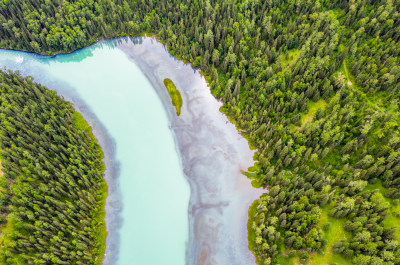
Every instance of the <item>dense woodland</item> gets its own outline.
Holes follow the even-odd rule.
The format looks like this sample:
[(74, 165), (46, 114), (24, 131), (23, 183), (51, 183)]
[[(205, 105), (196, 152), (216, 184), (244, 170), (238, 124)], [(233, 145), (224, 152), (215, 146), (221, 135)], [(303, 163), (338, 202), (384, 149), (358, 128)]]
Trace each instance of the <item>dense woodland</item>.
[[(399, 101), (400, 75), (400, 0), (394, 0), (331, 0), (273, 0), (157, 1), (143, 0), (113, 1), (5, 0), (0, 3), (0, 47), (18, 49), (50, 54), (70, 51), (91, 43), (100, 38), (149, 33), (154, 34), (178, 57), (202, 69), (207, 76), (214, 95), (224, 102), (223, 110), (236, 122), (241, 131), (257, 149), (257, 163), (248, 174), (255, 185), (267, 187), (269, 192), (256, 201), (250, 209), (249, 232), (250, 245), (260, 264), (293, 264), (297, 262), (317, 264), (400, 264), (399, 227), (400, 170)], [(59, 172), (54, 172), (60, 178), (65, 177)]]
[(55, 92), (33, 82), (30, 77), (24, 78), (15, 73), (0, 71), (0, 122), (1, 162), (4, 173), (0, 178), (0, 217), (2, 237), (0, 247), (0, 264), (100, 264), (104, 251), (105, 230), (104, 213), (104, 202), (106, 195), (106, 184), (103, 178), (104, 165), (102, 161), (103, 153), (94, 138), (89, 127), (80, 114), (74, 111), (69, 103), (57, 96)]

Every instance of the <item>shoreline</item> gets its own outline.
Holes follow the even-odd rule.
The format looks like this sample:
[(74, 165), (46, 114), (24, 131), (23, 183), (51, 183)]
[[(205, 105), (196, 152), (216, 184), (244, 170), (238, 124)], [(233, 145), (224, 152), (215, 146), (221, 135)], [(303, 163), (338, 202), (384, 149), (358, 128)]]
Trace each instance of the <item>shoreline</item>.
[[(118, 258), (119, 253), (120, 233), (120, 228), (122, 224), (122, 207), (123, 209), (122, 193), (119, 187), (119, 178), (120, 164), (116, 157), (116, 151), (117, 147), (115, 141), (101, 121), (97, 117), (95, 114), (78, 95), (74, 89), (68, 89), (63, 85), (57, 85), (57, 80), (55, 83), (45, 85), (50, 89), (56, 91), (58, 95), (62, 97), (70, 103), (74, 109), (76, 111), (80, 113), (91, 128), (94, 136), (104, 155), (103, 160), (105, 167), (103, 175), (107, 187), (106, 194), (104, 212), (105, 210), (105, 216), (104, 220), (105, 224), (105, 233), (107, 234), (105, 242), (100, 242), (100, 244), (105, 245), (104, 256), (100, 257), (103, 264), (113, 265)], [(34, 81), (44, 85), (39, 79)]]
[(136, 35), (117, 35), (113, 37), (102, 37), (92, 41), (92, 42), (84, 46), (68, 52), (60, 52), (49, 54), (33, 52), (25, 50), (22, 50), (7, 48), (0, 47), (0, 50), (20, 52), (36, 56), (39, 56), (47, 58), (53, 58), (58, 56), (69, 55), (73, 54), (87, 48), (89, 48), (98, 44), (98, 43), (105, 42), (107, 41), (116, 43), (119, 40), (128, 39), (126, 38), (133, 40), (133, 39), (142, 38), (156, 38), (159, 43), (162, 43), (162, 41), (158, 39), (156, 34), (151, 34), (151, 36), (147, 36), (148, 33), (144, 32)]
[[(255, 264), (255, 258), (248, 247), (248, 237), (247, 224), (249, 207), (265, 190), (252, 187), (250, 179), (241, 172), (254, 164), (254, 150), (250, 150), (250, 144), (238, 131), (235, 125), (230, 122), (227, 116), (220, 111), (221, 103), (212, 94), (204, 76), (199, 70), (184, 62), (169, 53), (165, 45), (150, 37), (138, 37), (140, 45), (127, 41), (122, 41), (117, 47), (124, 51), (136, 64), (148, 78), (163, 104), (170, 122), (170, 127), (175, 141), (178, 154), (181, 160), (183, 170), (190, 187), (191, 192), (188, 211), (189, 225), (189, 233), (187, 255), (187, 264)], [(163, 83), (164, 78), (170, 78), (175, 84), (182, 95), (183, 103), (181, 115), (177, 116)]]
[(91, 141), (95, 142), (97, 152), (101, 160), (101, 171), (102, 181), (98, 192), (101, 196), (101, 200), (98, 201), (98, 204), (101, 208), (98, 215), (92, 220), (99, 224), (96, 233), (96, 238), (100, 239), (99, 243), (97, 248), (95, 243), (94, 248), (98, 252), (94, 260), (94, 264), (102, 265), (102, 257), (104, 257), (106, 245), (107, 231), (105, 217), (105, 210), (106, 200), (108, 196), (108, 185), (105, 179), (105, 171), (106, 169), (104, 159), (105, 161), (103, 150), (93, 132), (93, 128), (89, 124), (83, 117), (72, 105), (73, 104), (69, 102), (73, 110), (74, 119), (73, 124), (77, 129), (85, 130), (91, 140)]
[[(102, 156), (102, 172), (103, 180), (101, 183), (100, 189), (96, 191), (103, 197), (97, 201), (102, 210), (93, 220), (100, 223), (95, 235), (99, 239), (106, 239), (93, 242), (99, 244), (98, 248), (95, 243), (91, 251), (95, 249), (100, 253), (95, 254), (94, 264), (102, 264), (102, 261), (106, 255), (106, 245), (114, 246), (118, 243), (119, 229), (120, 225), (116, 226), (115, 225), (110, 228), (109, 223), (121, 223), (120, 211), (113, 203), (114, 201), (121, 202), (120, 198), (121, 194), (119, 191), (117, 177), (118, 179), (119, 162), (116, 160), (115, 151), (116, 146), (114, 140), (109, 134), (106, 127), (100, 121), (97, 117), (78, 95), (74, 89), (66, 89), (66, 86), (62, 85), (56, 80), (43, 80), (40, 78), (35, 78), (32, 82), (45, 86), (48, 90), (56, 92), (58, 97), (66, 101), (71, 108), (72, 113), (76, 112), (82, 117), (84, 124), (72, 124), (76, 129), (80, 129), (86, 131), (91, 140), (95, 142), (98, 155)], [(7, 70), (16, 71), (20, 70), (4, 67), (1, 71)], [(118, 247), (115, 247), (115, 254), (118, 254)], [(109, 234), (113, 234), (113, 239), (109, 239)], [(25, 74), (21, 73), (22, 76), (30, 76)], [(108, 241), (112, 242), (106, 243)]]
[[(168, 51), (168, 47), (160, 42), (154, 37), (119, 37), (109, 40), (104, 39), (74, 51), (70, 55), (84, 48), (106, 45), (121, 49), (140, 69), (150, 82), (162, 103), (169, 121), (175, 145), (186, 180), (190, 187), (190, 199), (188, 205), (189, 235), (186, 252), (186, 262), (190, 264), (255, 264), (255, 258), (248, 248), (248, 235), (247, 226), (249, 206), (264, 193), (264, 189), (256, 189), (251, 184), (251, 180), (240, 172), (254, 164), (254, 150), (251, 150), (250, 143), (240, 134), (235, 125), (229, 121), (229, 117), (221, 112), (222, 103), (213, 96), (202, 72), (188, 63), (178, 59)], [(120, 228), (122, 220), (121, 213), (123, 205), (119, 188), (119, 164), (115, 157), (116, 146), (114, 140), (94, 114), (77, 95), (76, 91), (58, 88), (57, 82), (43, 83), (43, 85), (55, 88), (57, 92), (70, 102), (89, 124), (104, 153), (104, 162), (106, 166), (104, 177), (108, 186), (108, 194), (105, 207), (107, 236), (105, 254), (103, 258), (103, 264), (113, 264), (118, 257)], [(182, 95), (183, 103), (181, 116), (176, 116), (176, 110), (170, 101), (170, 97), (163, 83), (164, 78), (170, 78), (176, 85)], [(42, 55), (24, 51), (35, 56), (52, 58), (66, 54)], [(41, 83), (41, 79), (34, 81)]]
[(99, 242), (105, 245), (104, 256), (100, 257), (102, 261), (102, 264), (114, 264), (118, 258), (119, 252), (119, 239), (120, 229), (122, 222), (122, 218), (121, 214), (123, 206), (122, 198), (122, 194), (119, 188), (119, 163), (116, 157), (116, 146), (115, 141), (108, 132), (107, 128), (103, 125), (92, 111), (85, 104), (82, 100), (76, 98), (72, 99), (65, 95), (65, 91), (61, 92), (56, 90), (60, 95), (64, 97), (71, 103), (75, 110), (79, 112), (87, 122), (92, 129), (93, 135), (94, 135), (104, 154), (103, 162), (105, 166), (103, 177), (107, 185), (104, 212), (105, 210), (105, 216), (104, 220), (105, 224), (105, 231), (107, 234), (105, 242)]
[[(71, 88), (63, 82), (52, 78), (43, 80), (35, 77), (34, 82), (39, 83), (56, 92), (61, 97), (67, 101), (72, 105), (73, 109), (82, 115), (84, 119), (92, 129), (93, 134), (104, 155), (103, 160), (105, 167), (103, 177), (107, 186), (104, 211), (105, 211), (105, 232), (107, 234), (105, 242), (99, 242), (100, 244), (105, 245), (104, 256), (99, 258), (105, 264), (114, 264), (118, 258), (119, 252), (119, 246), (120, 228), (123, 220), (121, 215), (123, 206), (122, 197), (122, 193), (119, 187), (119, 175), (120, 167), (119, 162), (116, 157), (116, 145), (115, 141), (109, 133), (107, 129), (90, 108), (79, 96), (76, 90)], [(49, 56), (30, 53), (34, 56), (44, 56), (49, 59)]]

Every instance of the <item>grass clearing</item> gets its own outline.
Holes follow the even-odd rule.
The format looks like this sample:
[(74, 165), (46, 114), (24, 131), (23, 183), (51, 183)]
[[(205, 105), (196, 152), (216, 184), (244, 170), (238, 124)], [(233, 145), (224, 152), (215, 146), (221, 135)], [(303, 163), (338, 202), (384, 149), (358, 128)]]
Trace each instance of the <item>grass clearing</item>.
[(334, 201), (332, 203), (322, 209), (322, 212), (319, 224), (317, 225), (322, 228), (323, 228), (325, 224), (330, 223), (330, 228), (325, 233), (325, 239), (328, 241), (323, 254), (316, 253), (312, 254), (307, 264), (320, 265), (324, 265), (331, 264), (335, 263), (339, 265), (348, 265), (352, 264), (351, 261), (346, 259), (340, 255), (332, 252), (333, 247), (334, 243), (340, 240), (345, 239), (349, 239), (351, 236), (351, 234), (344, 230), (343, 226), (347, 219), (340, 219), (334, 218), (329, 216), (329, 213), (332, 209), (334, 205)]
[(347, 77), (347, 82), (349, 86), (350, 84), (350, 87), (353, 83), (353, 82), (350, 78), (348, 69), (347, 68), (346, 61), (345, 59), (343, 63), (346, 79)]
[(3, 224), (0, 229), (0, 250), (3, 246), (4, 242), (8, 241), (6, 240), (5, 240), (7, 235), (10, 235), (13, 229), (13, 225), (14, 221), (8, 217), (6, 217), (7, 221), (7, 223)]
[(182, 104), (182, 99), (181, 95), (179, 91), (174, 84), (171, 79), (166, 78), (165, 80), (164, 78), (164, 84), (167, 89), (172, 100), (172, 104), (176, 107), (176, 112), (178, 116), (180, 115)]
[(389, 215), (383, 222), (384, 227), (396, 227), (396, 233), (395, 231), (396, 239), (400, 241), (400, 226), (399, 228), (400, 221), (400, 217), (396, 214), (400, 214), (400, 204), (396, 205), (393, 205), (393, 199), (385, 197), (384, 194), (385, 194), (387, 190), (386, 188), (382, 186), (380, 179), (373, 184), (368, 184), (365, 190), (379, 190), (380, 195), (383, 201), (384, 200), (389, 206)]
[(290, 66), (291, 63), (295, 61), (296, 58), (300, 51), (299, 49), (291, 49), (293, 50), (289, 50), (283, 57), (282, 62), (282, 67), (285, 68), (289, 66)]
[(355, 88), (356, 88), (355, 84), (355, 80), (354, 75), (353, 77), (350, 71), (349, 71), (346, 63), (346, 59), (345, 59), (342, 64), (338, 69), (338, 72), (342, 73), (346, 78), (346, 79), (345, 83), (349, 86)]
[(324, 99), (321, 99), (316, 102), (310, 101), (308, 107), (308, 112), (304, 114), (301, 115), (301, 120), (300, 118), (301, 123), (301, 127), (302, 127), (307, 123), (311, 122), (313, 120), (316, 113), (318, 109), (320, 109), (324, 110), (328, 104)]
[[(371, 107), (378, 111), (385, 111), (388, 105), (386, 101), (382, 101), (382, 99), (387, 97), (387, 96), (385, 91), (381, 91), (379, 92), (370, 93), (369, 92), (368, 97), (365, 97), (366, 101), (365, 103), (367, 104)], [(338, 71), (345, 75), (346, 79), (346, 84), (354, 90), (356, 90), (364, 94), (366, 94), (365, 93), (361, 87), (357, 86), (355, 77), (353, 76), (351, 72), (348, 68), (349, 63), (347, 59), (345, 59), (342, 64)]]
[(277, 263), (275, 264), (284, 265), (298, 265), (300, 264), (299, 257), (297, 256), (289, 258), (288, 258), (285, 256), (281, 256), (277, 259)]

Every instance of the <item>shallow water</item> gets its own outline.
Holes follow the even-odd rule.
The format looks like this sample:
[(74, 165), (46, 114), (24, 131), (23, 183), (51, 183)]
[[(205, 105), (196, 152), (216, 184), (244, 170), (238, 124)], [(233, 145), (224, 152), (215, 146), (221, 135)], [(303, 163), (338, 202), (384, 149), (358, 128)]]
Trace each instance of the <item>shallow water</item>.
[[(54, 89), (74, 104), (94, 128), (94, 132), (105, 152), (106, 178), (109, 188), (106, 209), (106, 220), (108, 233), (106, 253), (104, 264), (142, 265), (217, 264), (255, 264), (255, 260), (247, 246), (247, 211), (249, 206), (262, 192), (251, 187), (250, 181), (239, 172), (252, 165), (253, 152), (249, 148), (246, 140), (238, 134), (236, 129), (219, 110), (221, 104), (211, 94), (204, 79), (197, 70), (171, 56), (163, 45), (150, 38), (122, 38), (113, 40), (105, 40), (71, 54), (52, 57), (34, 55), (21, 52), (0, 50), (0, 65), (34, 77), (36, 81)], [(181, 92), (183, 100), (182, 114), (178, 118), (163, 84), (163, 78), (171, 78)]]

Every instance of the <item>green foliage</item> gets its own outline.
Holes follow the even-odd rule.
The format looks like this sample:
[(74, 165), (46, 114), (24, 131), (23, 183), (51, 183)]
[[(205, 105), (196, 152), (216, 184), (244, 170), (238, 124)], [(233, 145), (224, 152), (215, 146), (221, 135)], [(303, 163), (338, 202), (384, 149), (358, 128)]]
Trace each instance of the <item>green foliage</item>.
[(331, 264), (337, 263), (339, 265), (344, 265), (351, 264), (351, 261), (334, 252), (333, 247), (335, 243), (341, 240), (350, 238), (350, 234), (344, 230), (345, 219), (339, 219), (329, 216), (329, 212), (333, 209), (334, 203), (333, 202), (322, 209), (322, 214), (320, 220), (319, 227), (322, 227), (325, 233), (325, 238), (327, 242), (326, 246), (321, 253), (314, 253), (310, 259), (310, 263), (318, 265)]
[(182, 99), (181, 95), (179, 91), (176, 87), (174, 83), (170, 79), (166, 78), (165, 80), (164, 78), (164, 84), (167, 89), (172, 101), (172, 104), (175, 106), (177, 115), (179, 116), (181, 112), (182, 103)]
[(256, 236), (255, 232), (257, 219), (259, 218), (257, 211), (257, 207), (259, 203), (259, 200), (255, 200), (249, 208), (248, 215), (248, 219), (247, 228), (249, 232), (248, 235), (249, 249), (253, 252), (256, 257), (256, 258), (258, 265), (260, 261), (259, 258), (256, 254), (256, 250), (257, 246), (256, 241)]
[(300, 121), (301, 126), (304, 126), (306, 122), (307, 123), (311, 122), (314, 118), (319, 119), (320, 116), (324, 115), (323, 112), (327, 104), (327, 102), (323, 99), (321, 99), (316, 102), (309, 102), (308, 111), (307, 113), (302, 114)]
[[(167, 46), (171, 53), (201, 69), (210, 85), (212, 93), (224, 103), (221, 109), (256, 149), (257, 171), (249, 173), (256, 185), (270, 188), (269, 194), (262, 196), (250, 210), (249, 245), (261, 265), (281, 262), (288, 251), (295, 249), (298, 255), (290, 261), (312, 262), (317, 255), (322, 255), (323, 262), (338, 258), (334, 263), (385, 264), (400, 264), (400, 252), (396, 236), (394, 210), (397, 204), (385, 203), (400, 199), (400, 138), (399, 134), (400, 46), (400, 1), (352, 1), (336, 0), (262, 1), (111, 1), (101, 0), (49, 2), (39, 0), (5, 1), (0, 3), (0, 47), (50, 53), (70, 51), (93, 42), (99, 38), (152, 32)], [(4, 165), (8, 178), (18, 179), (15, 169), (28, 166), (13, 161)], [(327, 205), (331, 206), (329, 220), (333, 225), (324, 233), (320, 223)], [(334, 237), (330, 231), (334, 228), (347, 230), (349, 237)], [(382, 183), (385, 192), (374, 191), (369, 188), (376, 183)], [(3, 127), (11, 132), (16, 133), (6, 122)], [(304, 254), (300, 257), (301, 252), (311, 253), (310, 258)]]
[(3, 236), (0, 248), (0, 264), (100, 264), (105, 251), (105, 235), (104, 208), (107, 186), (103, 178), (104, 165), (102, 161), (103, 154), (89, 127), (80, 114), (73, 110), (71, 105), (46, 88), (33, 82), (30, 78), (23, 78), (14, 72), (0, 72), (0, 139), (2, 163), (4, 176), (10, 184), (2, 194), (1, 207), (1, 214), (8, 214), (8, 222), (2, 225)]

